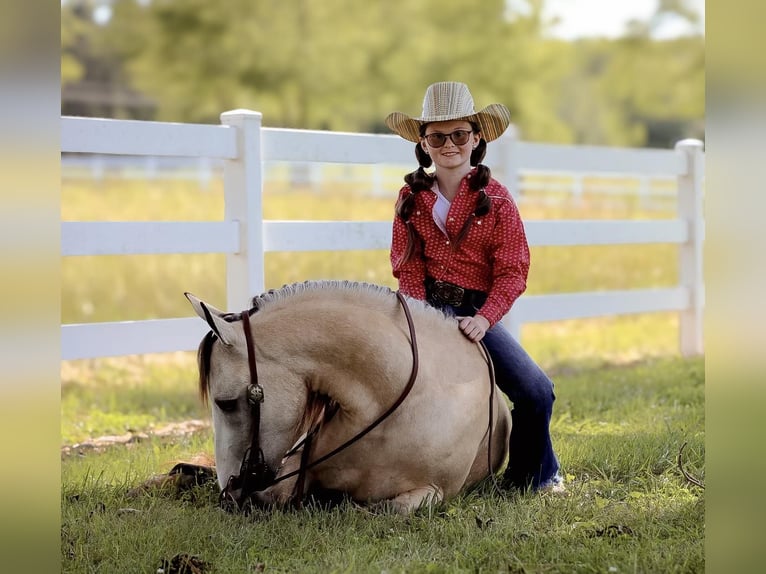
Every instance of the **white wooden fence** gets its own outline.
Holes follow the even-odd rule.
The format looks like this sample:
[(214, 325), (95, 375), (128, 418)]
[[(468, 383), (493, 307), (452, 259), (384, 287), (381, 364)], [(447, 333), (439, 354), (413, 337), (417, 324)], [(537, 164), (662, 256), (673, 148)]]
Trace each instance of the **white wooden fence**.
[[(675, 202), (677, 182), (675, 177), (652, 174), (621, 174), (604, 178), (604, 173), (570, 172), (536, 172), (519, 169), (517, 201), (522, 209), (527, 201), (560, 206), (563, 200), (576, 207), (582, 203), (586, 194), (604, 199), (613, 198), (618, 202), (637, 198), (641, 208), (647, 210), (664, 210), (670, 201)], [(145, 181), (160, 180), (183, 180), (197, 183), (199, 190), (210, 190), (214, 179), (222, 177), (224, 161), (205, 157), (124, 156), (61, 153), (61, 180), (86, 178), (99, 183), (108, 178)], [(320, 193), (328, 180), (343, 185), (346, 189), (353, 187), (356, 193), (377, 197), (389, 197), (402, 185), (402, 174), (412, 167), (412, 161), (402, 164), (343, 165), (320, 162), (281, 162), (263, 161), (264, 186), (287, 187), (297, 185)], [(503, 173), (502, 156), (492, 169)]]
[[(390, 245), (391, 222), (264, 221), (262, 215), (263, 163), (269, 161), (412, 164), (412, 144), (396, 136), (262, 128), (260, 112), (238, 109), (221, 114), (222, 126), (61, 117), (61, 151), (74, 153), (198, 157), (224, 160), (224, 221), (196, 222), (62, 222), (62, 256), (191, 253), (226, 253), (227, 310), (238, 311), (248, 307), (251, 297), (264, 291), (264, 253), (274, 251), (385, 249)], [(702, 354), (704, 290), (702, 267), (704, 154), (702, 141), (690, 140), (679, 141), (674, 150), (655, 150), (538, 144), (519, 141), (513, 130), (489, 147), (487, 162), (515, 196), (522, 171), (575, 173), (592, 172), (676, 177), (678, 182), (678, 218), (673, 220), (627, 221), (525, 221), (529, 244), (555, 246), (664, 243), (679, 244), (679, 284), (670, 288), (567, 294), (522, 296), (503, 322), (518, 336), (523, 323), (637, 313), (672, 311), (680, 313), (680, 350), (683, 355)], [(185, 318), (62, 325), (62, 360), (194, 350), (208, 327), (195, 316)]]

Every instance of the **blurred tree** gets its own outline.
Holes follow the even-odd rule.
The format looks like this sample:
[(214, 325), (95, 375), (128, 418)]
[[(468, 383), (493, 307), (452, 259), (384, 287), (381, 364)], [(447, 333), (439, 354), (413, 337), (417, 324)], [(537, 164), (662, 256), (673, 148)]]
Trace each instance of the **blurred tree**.
[(557, 110), (561, 78), (571, 65), (567, 56), (570, 49), (568, 44), (548, 39), (546, 35), (548, 29), (554, 22), (544, 20), (544, 0), (517, 0), (510, 3), (505, 15), (511, 24), (504, 49), (497, 52), (498, 59), (494, 67), (507, 85), (506, 98), (502, 100), (508, 107), (523, 139), (567, 142), (571, 140), (571, 130)]
[[(405, 1), (365, 4), (343, 0), (327, 0), (320, 2), (309, 0), (220, 0), (215, 3), (198, 0), (155, 0), (143, 8), (146, 14), (140, 35), (127, 34), (122, 53), (130, 59), (129, 69), (138, 86), (156, 95), (161, 103), (159, 113), (161, 119), (217, 122), (221, 110), (244, 107), (262, 111), (267, 125), (340, 129), (357, 127), (359, 110), (369, 104), (358, 95), (368, 95), (377, 78), (369, 73), (380, 69), (380, 61), (391, 48), (383, 18), (394, 4), (407, 5)], [(136, 5), (134, 0), (119, 0), (112, 22), (113, 27), (131, 29), (132, 14), (120, 6)]]
[(62, 84), (73, 83), (81, 79), (85, 71), (84, 66), (80, 60), (82, 56), (78, 54), (82, 42), (87, 36), (89, 27), (93, 26), (89, 13), (83, 14), (82, 8), (73, 6), (71, 2), (62, 2), (61, 9), (61, 78)]
[(689, 26), (690, 30), (694, 30), (695, 35), (702, 35), (703, 31), (699, 26), (701, 21), (701, 16), (691, 5), (689, 0), (657, 0), (657, 6), (653, 14), (646, 20), (632, 19), (626, 25), (626, 35), (634, 37), (654, 37), (660, 32), (668, 17), (681, 19)]
[(613, 57), (601, 80), (602, 92), (606, 98), (607, 104), (620, 110), (626, 124), (630, 126), (637, 138), (632, 144), (665, 147), (672, 146), (674, 142), (685, 137), (702, 137), (701, 121), (704, 116), (704, 44), (701, 37), (678, 38), (664, 41), (651, 41), (645, 38), (633, 38), (627, 37), (616, 43), (612, 50)]
[[(113, 43), (122, 32), (118, 30), (116, 35), (111, 27), (96, 23), (94, 16), (97, 9), (103, 4), (102, 0), (67, 0), (61, 3), (61, 59), (62, 113), (69, 115), (120, 117), (148, 119), (154, 114), (155, 103), (148, 97), (132, 88), (126, 74), (123, 57)], [(140, 41), (139, 33), (136, 41)]]
[(581, 40), (575, 44), (576, 50), (571, 54), (573, 65), (563, 79), (558, 110), (563, 119), (572, 129), (574, 143), (667, 147), (683, 137), (703, 137), (704, 98), (704, 41), (702, 37), (689, 37), (663, 41), (658, 41), (642, 36), (633, 36), (615, 40)]
[(381, 129), (383, 116), (392, 108), (419, 101), (427, 84), (444, 78), (461, 79), (476, 87), (478, 96), (505, 99), (513, 95), (519, 82), (536, 83), (536, 78), (524, 80), (523, 67), (550, 69), (536, 64), (524, 65), (524, 59), (540, 59), (540, 50), (530, 51), (520, 44), (519, 37), (533, 37), (539, 46), (539, 32), (526, 22), (510, 23), (503, 17), (506, 9), (504, 0), (486, 0), (466, 11), (464, 3), (441, 0), (390, 0), (386, 2), (362, 3), (351, 0), (221, 0), (214, 4), (200, 0), (154, 0), (145, 6), (146, 18), (136, 18), (136, 0), (117, 0), (111, 23), (120, 55), (130, 61), (129, 69), (137, 85), (160, 100), (159, 118), (192, 121), (216, 121), (221, 110), (244, 106), (262, 111), (266, 125), (331, 129)]
[[(704, 115), (704, 37), (660, 43), (647, 34), (634, 34), (624, 39), (565, 42), (546, 36), (549, 24), (543, 17), (544, 0), (483, 0), (468, 7), (459, 0), (389, 0), (375, 3), (346, 0), (112, 0), (112, 18), (96, 27), (89, 15), (66, 13), (65, 4), (90, 5), (98, 0), (69, 0), (62, 4), (62, 53), (75, 56), (62, 65), (62, 81), (86, 80), (100, 70), (113, 93), (133, 93), (134, 88), (157, 103), (153, 119), (218, 123), (221, 111), (245, 107), (263, 112), (264, 125), (346, 131), (387, 132), (382, 120), (392, 109), (419, 115), (422, 95), (429, 82), (458, 79), (469, 84), (478, 107), (497, 101), (507, 105), (523, 137), (528, 140), (640, 146), (658, 140), (660, 133), (675, 134), (700, 123)], [(113, 105), (104, 115), (136, 115), (137, 111)], [(661, 9), (682, 11), (684, 0), (666, 0)], [(81, 40), (88, 49), (71, 49)]]

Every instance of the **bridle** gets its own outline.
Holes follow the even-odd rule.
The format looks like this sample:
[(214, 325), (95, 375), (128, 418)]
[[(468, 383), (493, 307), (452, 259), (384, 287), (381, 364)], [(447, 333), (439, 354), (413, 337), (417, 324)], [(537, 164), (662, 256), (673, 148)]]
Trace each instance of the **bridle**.
[[(247, 401), (251, 411), (252, 419), (251, 443), (243, 458), (239, 475), (231, 475), (220, 495), (219, 504), (227, 510), (243, 510), (255, 492), (261, 491), (289, 478), (299, 475), (292, 497), (293, 502), (297, 507), (302, 504), (305, 478), (307, 470), (323, 462), (347, 448), (373, 430), (397, 409), (409, 394), (417, 377), (419, 365), (417, 342), (411, 313), (404, 297), (397, 290), (396, 295), (407, 319), (413, 360), (410, 377), (404, 389), (395, 402), (381, 415), (361, 431), (331, 451), (309, 463), (310, 450), (315, 437), (319, 430), (320, 422), (307, 432), (305, 438), (289, 450), (283, 458), (291, 456), (303, 448), (300, 465), (298, 469), (278, 477), (265, 461), (260, 444), (260, 406), (264, 399), (264, 391), (258, 380), (252, 332), (249, 319), (249, 311), (242, 311), (241, 316), (246, 340), (250, 378), (250, 382), (247, 387)], [(240, 491), (238, 496), (233, 495), (236, 490)]]
[[(284, 455), (283, 460), (295, 454), (302, 448), (300, 464), (298, 469), (277, 477), (275, 472), (266, 464), (260, 442), (260, 407), (264, 400), (264, 391), (258, 380), (252, 331), (249, 318), (251, 313), (246, 310), (240, 314), (246, 341), (250, 379), (246, 392), (247, 400), (252, 415), (252, 429), (250, 445), (243, 456), (239, 474), (230, 476), (220, 494), (219, 505), (227, 511), (237, 511), (248, 510), (254, 493), (264, 490), (286, 479), (298, 476), (291, 498), (293, 505), (300, 508), (303, 501), (306, 472), (311, 468), (329, 459), (350, 446), (373, 430), (396, 410), (408, 396), (417, 377), (419, 365), (418, 350), (413, 320), (409, 308), (403, 295), (397, 290), (396, 295), (405, 315), (408, 325), (412, 355), (412, 368), (408, 382), (395, 402), (381, 415), (361, 431), (331, 451), (309, 462), (311, 447), (321, 425), (321, 421), (317, 422), (306, 434), (304, 438), (295, 445)], [(481, 345), (489, 365), (491, 390), (490, 395), (488, 464), (491, 475), (491, 451), (494, 380), (494, 373), (490, 357), (482, 341)], [(235, 495), (235, 491), (239, 491), (239, 495)]]

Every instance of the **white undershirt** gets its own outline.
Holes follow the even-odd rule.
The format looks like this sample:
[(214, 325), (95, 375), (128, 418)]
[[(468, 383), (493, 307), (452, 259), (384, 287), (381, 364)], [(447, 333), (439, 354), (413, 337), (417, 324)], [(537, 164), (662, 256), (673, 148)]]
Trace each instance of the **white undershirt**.
[(451, 203), (439, 190), (437, 182), (435, 182), (432, 190), (436, 193), (437, 199), (433, 207), (432, 215), (435, 222), (445, 235), (447, 235), (446, 225), (447, 215), (449, 211)]

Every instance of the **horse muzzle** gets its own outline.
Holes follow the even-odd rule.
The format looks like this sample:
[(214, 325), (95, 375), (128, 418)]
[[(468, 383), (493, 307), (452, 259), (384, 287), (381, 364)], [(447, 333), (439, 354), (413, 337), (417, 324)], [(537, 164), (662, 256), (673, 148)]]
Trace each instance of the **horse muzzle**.
[(265, 504), (259, 493), (275, 483), (275, 472), (264, 462), (260, 461), (243, 467), (239, 475), (231, 475), (219, 496), (219, 506), (230, 512), (241, 512), (252, 506), (264, 506)]

